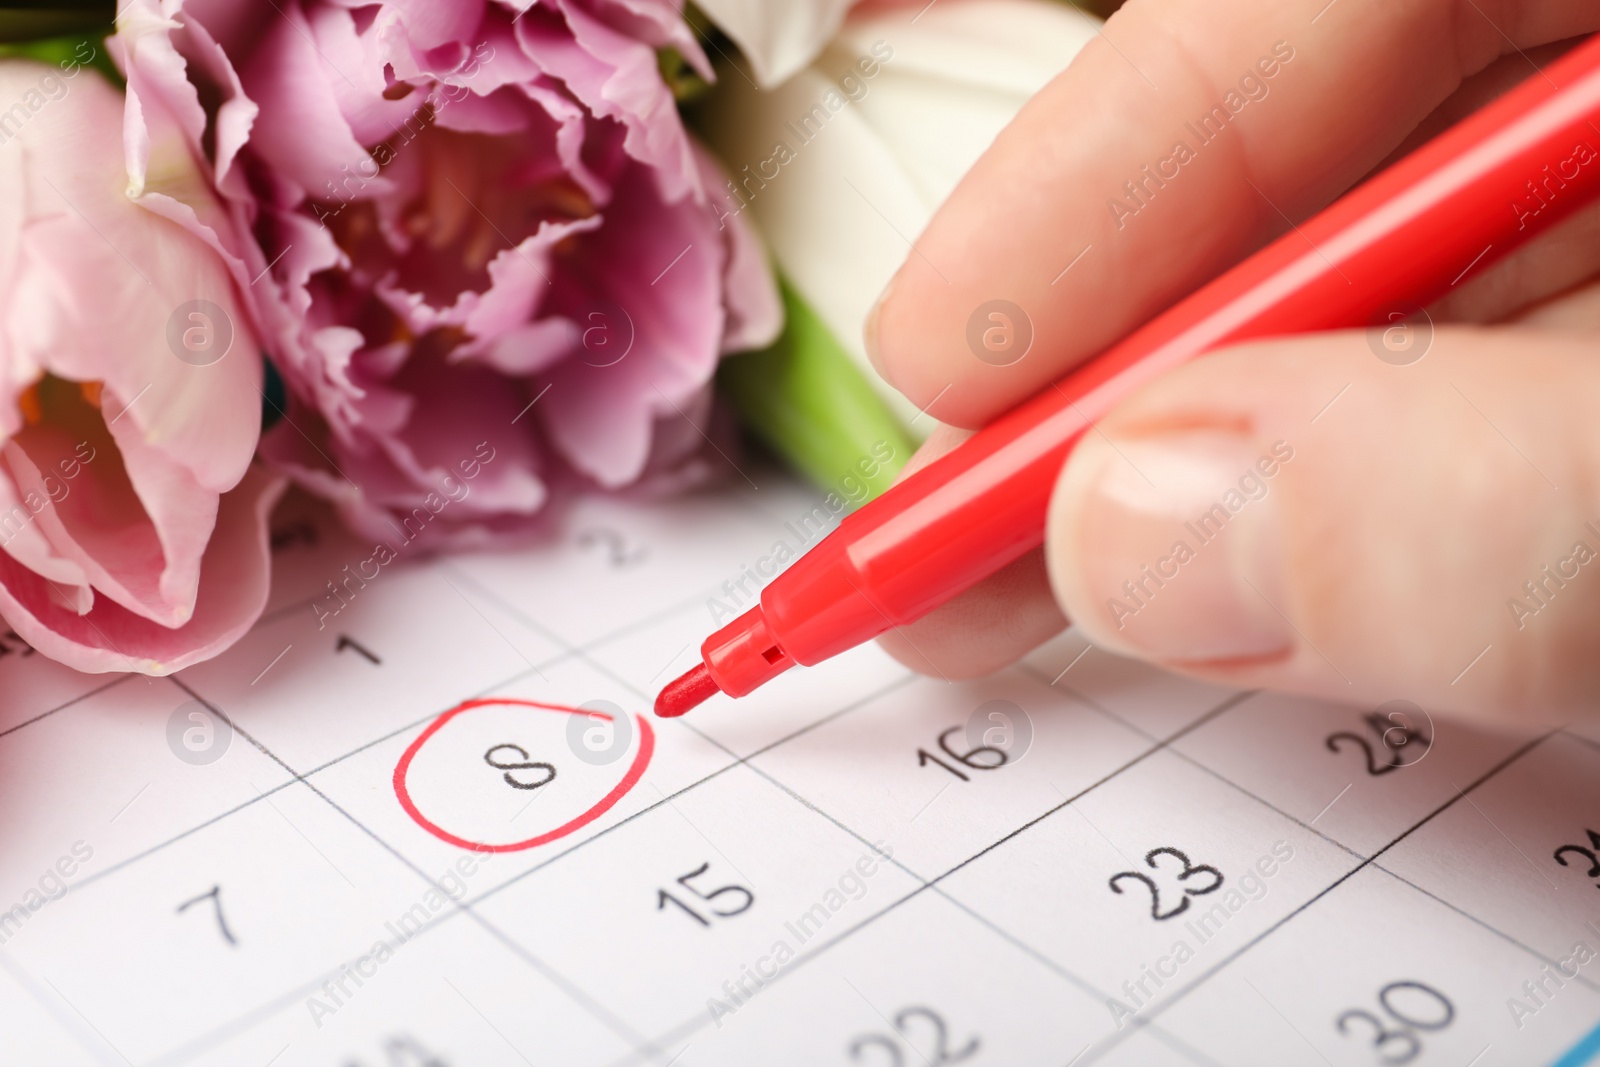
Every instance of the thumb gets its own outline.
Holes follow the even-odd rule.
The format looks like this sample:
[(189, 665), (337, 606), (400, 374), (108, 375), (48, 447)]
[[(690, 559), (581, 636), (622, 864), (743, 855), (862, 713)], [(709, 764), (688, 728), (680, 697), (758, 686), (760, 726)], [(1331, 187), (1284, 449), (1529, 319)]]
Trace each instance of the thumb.
[(1551, 722), (1569, 718), (1600, 694), (1600, 419), (1600, 364), (1593, 344), (1576, 335), (1519, 330), (1443, 330), (1419, 338), (1401, 366), (1379, 337), (1353, 332), (1277, 341), (1221, 352), (1163, 377), (1122, 405), (1082, 442), (1063, 470), (1052, 501), (1047, 546), (1052, 584), (1067, 613), (1097, 644), (1212, 680), (1368, 703), (1398, 698), (1500, 721)]

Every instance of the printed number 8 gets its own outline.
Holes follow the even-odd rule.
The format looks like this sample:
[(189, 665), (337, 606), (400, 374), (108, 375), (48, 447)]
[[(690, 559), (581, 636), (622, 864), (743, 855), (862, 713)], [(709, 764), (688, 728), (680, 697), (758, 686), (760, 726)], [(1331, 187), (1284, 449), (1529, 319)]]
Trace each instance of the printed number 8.
[[(530, 761), (528, 751), (515, 744), (503, 743), (490, 748), (484, 755), (485, 762), (495, 769), (504, 771), (503, 778), (512, 787), (521, 790), (534, 790), (546, 785), (555, 779), (557, 772), (551, 763), (540, 761)], [(513, 771), (544, 771), (543, 777), (537, 780), (525, 781), (515, 778)], [(523, 762), (499, 762), (495, 755), (503, 750), (508, 750), (517, 754)]]

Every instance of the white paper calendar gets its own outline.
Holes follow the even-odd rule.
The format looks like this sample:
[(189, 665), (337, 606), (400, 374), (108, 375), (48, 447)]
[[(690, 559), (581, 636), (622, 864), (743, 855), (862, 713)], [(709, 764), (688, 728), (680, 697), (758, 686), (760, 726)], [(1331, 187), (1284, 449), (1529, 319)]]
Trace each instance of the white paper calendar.
[(1600, 726), (1513, 737), (1476, 732), (1404, 704), (1357, 709), (1220, 689), (1166, 676), (1065, 636), (994, 678), (958, 684), (914, 676), (870, 646), (671, 722), (647, 714), (658, 687), (693, 664), (701, 638), (754, 593), (744, 575), (815, 506), (810, 493), (770, 473), (673, 502), (586, 500), (553, 517), (548, 538), (525, 550), (358, 567), (372, 552), (307, 506), (278, 521), (274, 601), (255, 631), (222, 658), (168, 679), (74, 675), (4, 638), (0, 690), (0, 1063), (372, 1067), (519, 1065), (1402, 1065), (1584, 1065), (1600, 1055)]

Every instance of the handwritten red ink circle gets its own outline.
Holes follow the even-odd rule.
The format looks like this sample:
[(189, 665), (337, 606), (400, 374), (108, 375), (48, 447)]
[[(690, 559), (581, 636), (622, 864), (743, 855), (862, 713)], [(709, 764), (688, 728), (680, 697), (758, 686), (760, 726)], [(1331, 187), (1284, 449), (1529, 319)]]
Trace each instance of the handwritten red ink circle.
[(584, 709), (520, 699), (495, 697), (470, 700), (439, 716), (408, 746), (396, 766), (393, 779), (394, 788), (400, 805), (417, 824), (436, 837), (452, 845), (479, 852), (514, 852), (536, 847), (569, 835), (602, 816), (639, 782), (653, 755), (654, 735), (648, 720), (641, 716), (634, 716), (639, 732), (639, 748), (627, 772), (617, 784), (593, 806), (561, 826), (524, 841), (501, 844), (490, 844), (474, 842), (450, 833), (424, 816), (412, 799), (406, 780), (411, 763), (424, 744), (453, 718), (479, 707), (510, 705), (563, 713), (612, 718), (609, 714), (591, 707)]

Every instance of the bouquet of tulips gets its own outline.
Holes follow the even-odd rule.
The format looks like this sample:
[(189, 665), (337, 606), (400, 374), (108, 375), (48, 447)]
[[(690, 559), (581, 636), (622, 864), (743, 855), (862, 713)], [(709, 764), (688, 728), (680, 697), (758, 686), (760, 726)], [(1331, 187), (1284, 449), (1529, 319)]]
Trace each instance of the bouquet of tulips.
[(253, 625), (269, 591), (268, 518), (288, 483), (326, 500), (358, 534), (456, 550), (524, 536), (556, 493), (683, 489), (718, 473), (737, 444), (736, 416), (811, 478), (833, 485), (858, 457), (875, 455), (870, 489), (882, 488), (915, 442), (918, 418), (867, 367), (859, 335), (874, 299), (929, 216), (1012, 114), (1096, 32), (1097, 20), (1053, 0), (918, 0), (913, 4), (809, 0), (536, 0), (126, 0), (111, 4), (1, 10), (0, 184), (0, 619), (36, 649), (79, 670), (165, 674), (219, 653)]

